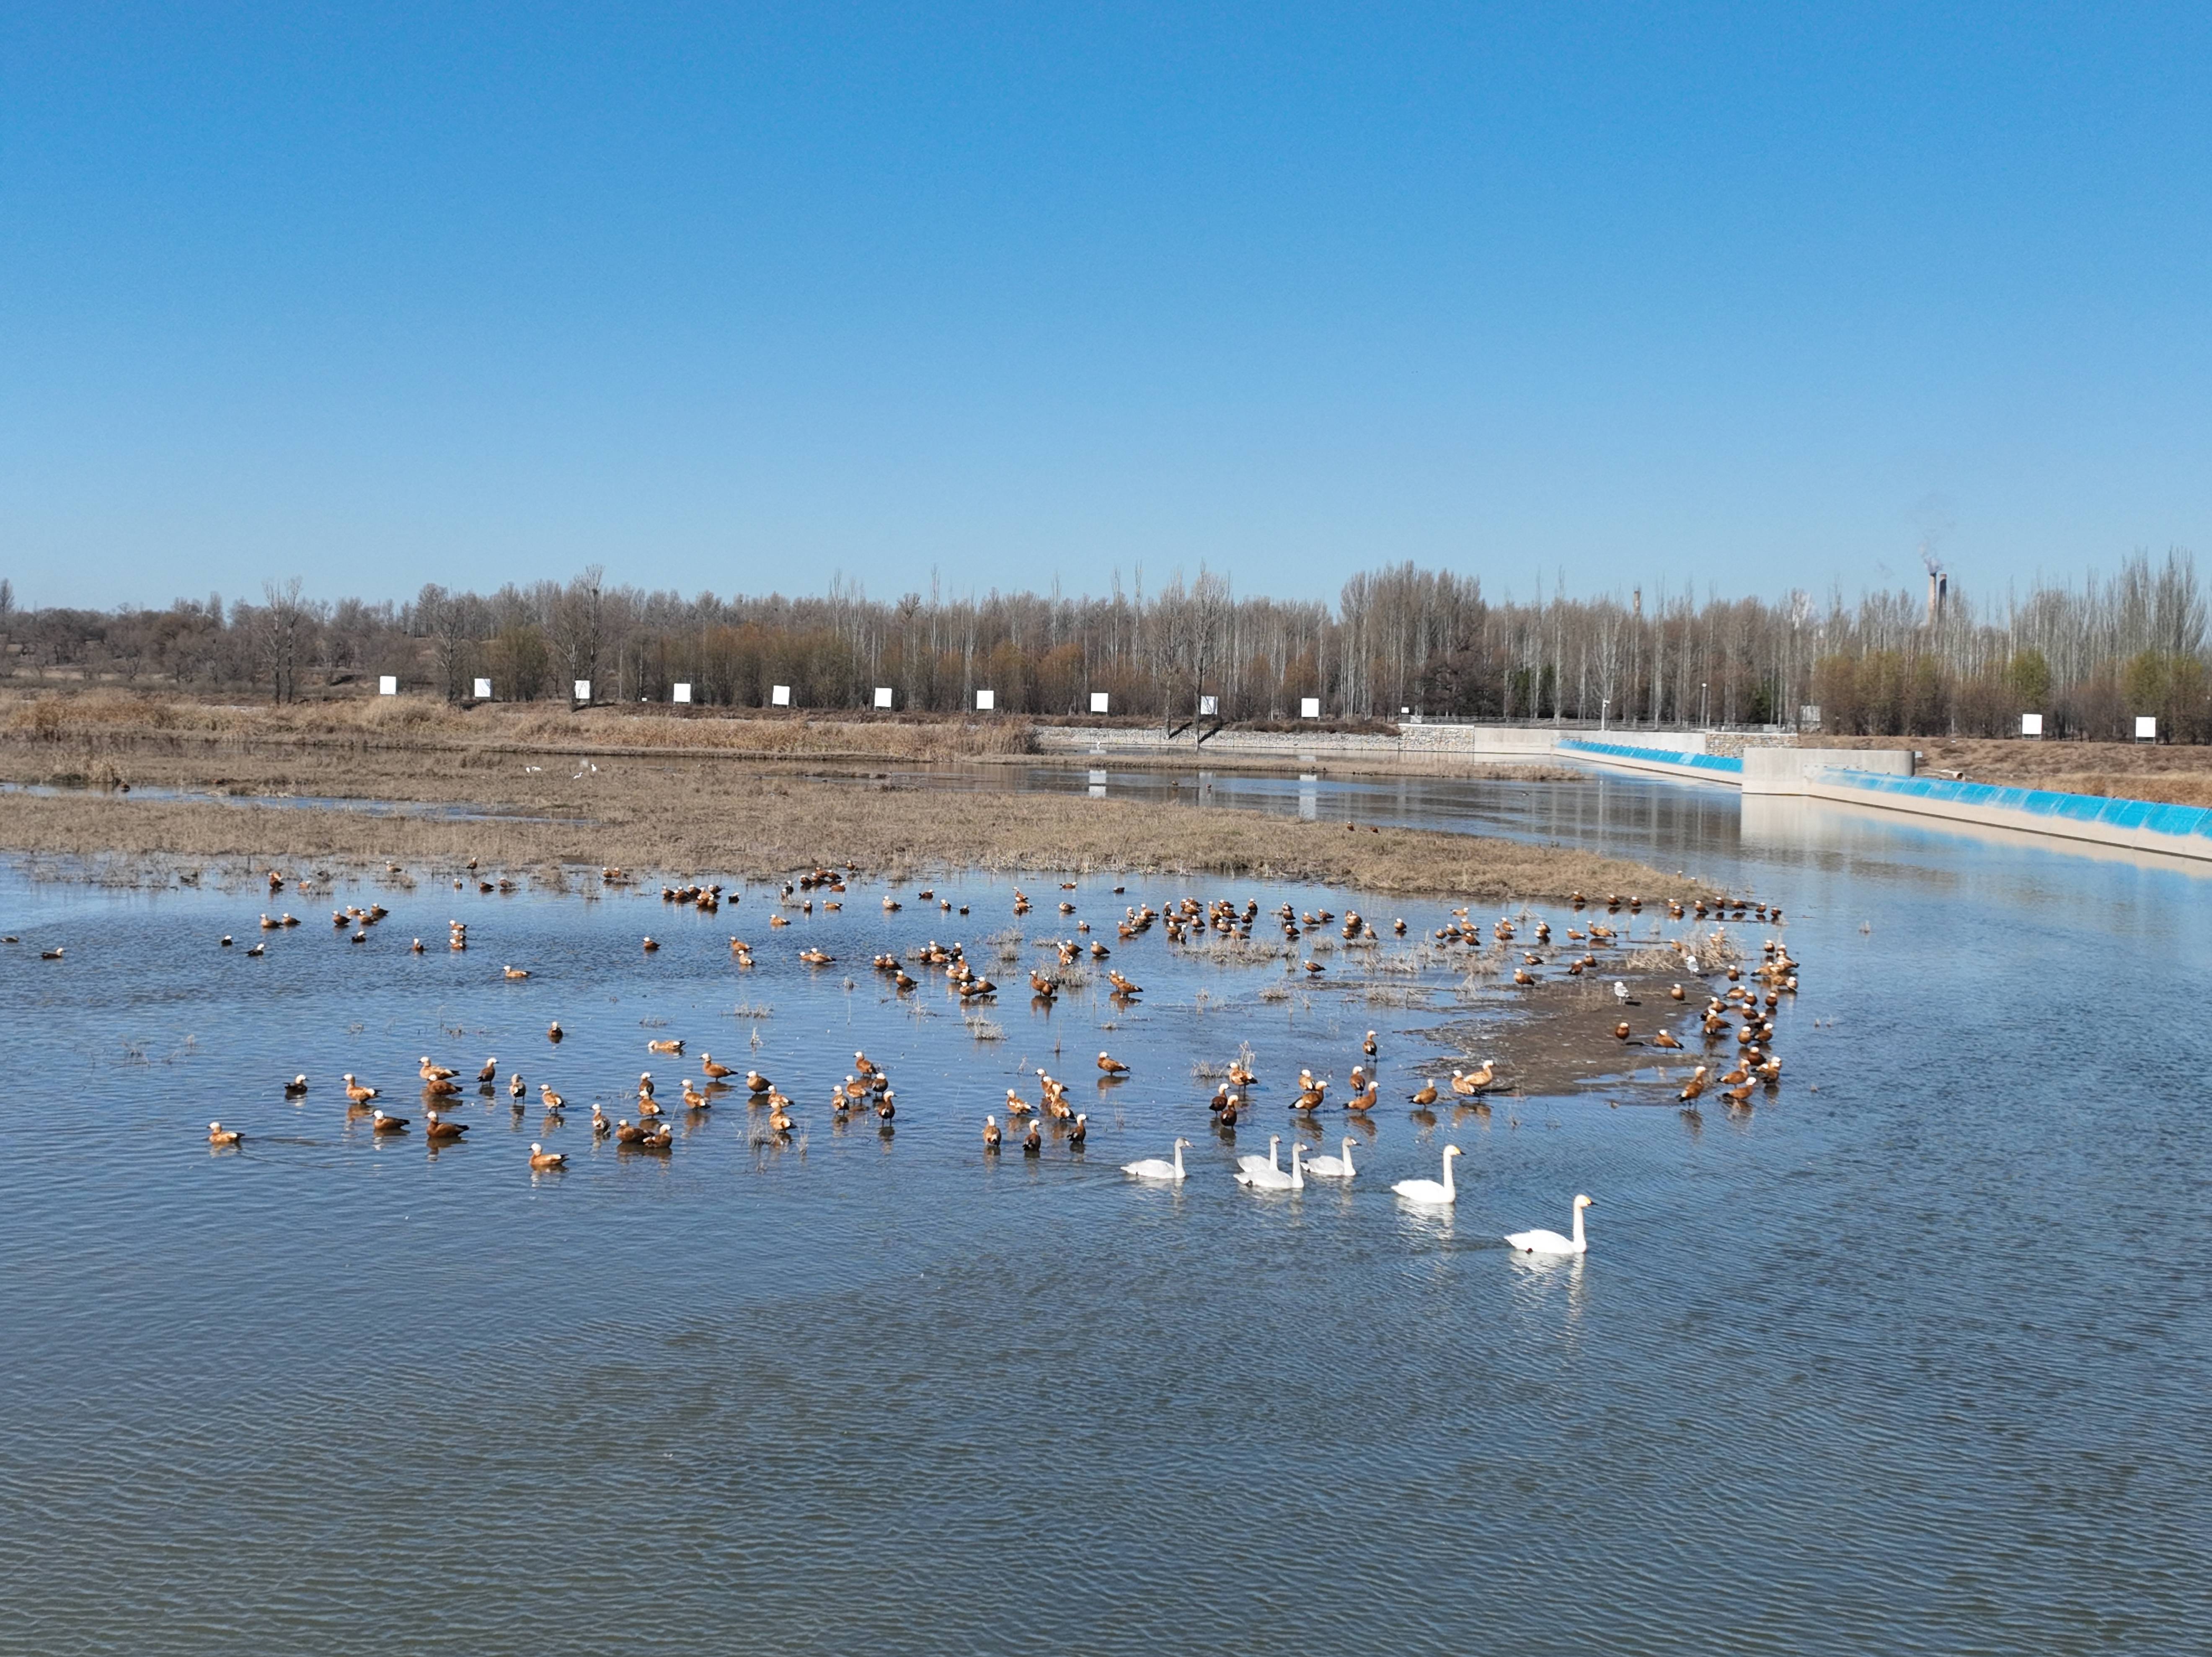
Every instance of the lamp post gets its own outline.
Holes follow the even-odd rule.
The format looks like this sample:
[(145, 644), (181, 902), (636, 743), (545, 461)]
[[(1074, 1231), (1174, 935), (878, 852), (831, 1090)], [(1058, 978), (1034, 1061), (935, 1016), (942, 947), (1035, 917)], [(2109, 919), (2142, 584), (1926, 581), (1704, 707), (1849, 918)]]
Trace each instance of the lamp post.
[(1601, 730), (1602, 733), (1607, 728), (1607, 712), (1609, 708), (1609, 697), (1601, 697)]
[(1700, 728), (1705, 727), (1708, 723), (1708, 687), (1706, 682), (1700, 682)]

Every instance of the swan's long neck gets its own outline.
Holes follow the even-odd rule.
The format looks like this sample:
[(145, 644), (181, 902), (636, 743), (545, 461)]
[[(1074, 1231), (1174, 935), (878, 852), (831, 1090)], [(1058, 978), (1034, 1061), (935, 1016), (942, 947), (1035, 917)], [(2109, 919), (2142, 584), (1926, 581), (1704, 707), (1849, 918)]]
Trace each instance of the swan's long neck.
[(1292, 1188), (1302, 1189), (1304, 1184), (1302, 1159), (1303, 1145), (1294, 1144), (1291, 1162), (1291, 1182)]
[[(1178, 1181), (1185, 1178), (1182, 1154), (1182, 1144), (1178, 1141), (1172, 1148), (1173, 1166), (1175, 1176)], [(1577, 1235), (1579, 1238), (1579, 1212), (1577, 1217)]]
[(1279, 1153), (1280, 1135), (1274, 1135), (1270, 1137), (1270, 1151), (1269, 1166), (1271, 1169), (1280, 1171)]
[(1572, 1242), (1575, 1250), (1578, 1253), (1586, 1251), (1586, 1245), (1584, 1229), (1584, 1209), (1578, 1203), (1573, 1209)]
[(1352, 1156), (1354, 1141), (1347, 1135), (1342, 1142), (1343, 1160), (1345, 1164), (1345, 1173), (1347, 1177), (1352, 1176), (1354, 1171)]
[(1442, 1186), (1447, 1199), (1455, 1199), (1453, 1165), (1455, 1159), (1447, 1150), (1442, 1159)]

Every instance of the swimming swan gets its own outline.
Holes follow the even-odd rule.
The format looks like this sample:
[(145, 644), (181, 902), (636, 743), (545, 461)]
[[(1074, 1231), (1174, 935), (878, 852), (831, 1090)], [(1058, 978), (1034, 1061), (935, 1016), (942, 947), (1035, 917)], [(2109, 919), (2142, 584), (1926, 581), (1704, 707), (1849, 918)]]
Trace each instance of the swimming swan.
[(1440, 1182), (1424, 1180), (1408, 1180), (1396, 1183), (1392, 1188), (1396, 1195), (1415, 1203), (1431, 1205), (1450, 1205), (1455, 1202), (1455, 1188), (1453, 1182), (1452, 1159), (1462, 1154), (1457, 1145), (1447, 1145), (1442, 1154), (1442, 1179)]
[(1276, 1168), (1261, 1168), (1239, 1171), (1235, 1177), (1237, 1182), (1249, 1189), (1268, 1191), (1302, 1190), (1305, 1182), (1301, 1160), (1304, 1151), (1303, 1144), (1293, 1144), (1288, 1173)]
[(1238, 1157), (1238, 1170), (1240, 1174), (1259, 1170), (1263, 1168), (1279, 1172), (1279, 1152), (1280, 1135), (1270, 1135), (1270, 1151), (1265, 1159), (1254, 1153), (1244, 1155)]
[(1528, 1253), (1551, 1256), (1580, 1255), (1587, 1252), (1583, 1216), (1585, 1210), (1593, 1205), (1593, 1199), (1584, 1194), (1578, 1194), (1572, 1202), (1572, 1238), (1547, 1229), (1537, 1229), (1509, 1235), (1504, 1239), (1513, 1248)]
[(1122, 1172), (1139, 1180), (1182, 1181), (1186, 1178), (1181, 1151), (1192, 1144), (1188, 1139), (1178, 1138), (1174, 1144), (1172, 1162), (1158, 1159), (1146, 1159), (1123, 1165)]
[(1304, 1162), (1305, 1170), (1310, 1177), (1335, 1180), (1351, 1180), (1356, 1172), (1351, 1157), (1354, 1142), (1352, 1137), (1346, 1136), (1341, 1141), (1342, 1157), (1316, 1156)]

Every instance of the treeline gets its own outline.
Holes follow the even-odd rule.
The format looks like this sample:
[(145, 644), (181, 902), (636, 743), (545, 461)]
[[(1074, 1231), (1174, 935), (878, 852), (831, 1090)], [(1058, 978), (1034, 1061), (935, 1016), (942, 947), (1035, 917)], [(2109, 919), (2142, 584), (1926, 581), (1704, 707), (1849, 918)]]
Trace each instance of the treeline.
[(1663, 586), (1600, 597), (1487, 598), (1479, 577), (1398, 565), (1355, 574), (1333, 604), (1241, 596), (1218, 574), (1126, 591), (1117, 574), (1105, 595), (908, 593), (884, 601), (841, 578), (821, 597), (681, 595), (607, 583), (600, 570), (479, 595), (429, 586), (404, 604), (312, 598), (297, 580), (267, 584), (258, 599), (179, 599), (165, 610), (17, 610), (0, 580), (0, 667), (17, 682), (93, 681), (267, 694), (283, 701), (396, 677), (405, 689), (465, 701), (483, 677), (501, 700), (565, 699), (584, 680), (599, 701), (667, 701), (681, 682), (700, 705), (762, 708), (784, 684), (795, 707), (865, 708), (888, 686), (899, 709), (962, 712), (986, 689), (1006, 714), (1083, 716), (1101, 691), (1115, 714), (1179, 722), (1212, 697), (1219, 718), (1242, 723), (1297, 719), (1310, 697), (1331, 720), (1443, 718), (1674, 725), (1818, 725), (1860, 735), (2007, 735), (2037, 712), (2051, 736), (2126, 737), (2144, 713), (2172, 740), (2212, 740), (2205, 606), (2191, 554), (2131, 556), (2112, 573), (2002, 597), (1897, 592), (1730, 599)]

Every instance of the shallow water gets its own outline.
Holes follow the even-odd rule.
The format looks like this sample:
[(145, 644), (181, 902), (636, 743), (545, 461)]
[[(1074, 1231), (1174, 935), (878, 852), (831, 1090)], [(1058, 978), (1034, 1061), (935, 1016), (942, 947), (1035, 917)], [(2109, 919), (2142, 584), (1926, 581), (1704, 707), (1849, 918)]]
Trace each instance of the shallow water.
[[(1279, 976), (1179, 960), (1157, 929), (1113, 961), (1148, 987), (1134, 1010), (1075, 993), (1048, 1016), (979, 942), (1011, 925), (1002, 883), (949, 880), (967, 920), (856, 885), (846, 908), (771, 931), (762, 890), (716, 917), (672, 912), (650, 897), (484, 896), (424, 880), (358, 948), (328, 924), (329, 903), (281, 900), (307, 922), (250, 961), (259, 895), (0, 884), (1, 1072), (15, 1153), (0, 1164), (0, 1649), (416, 1651), (2091, 1651), (2199, 1650), (2211, 1592), (2212, 1155), (2201, 1099), (2210, 883), (2189, 871), (1656, 783), (1212, 780), (1212, 798), (1358, 821), (1482, 828), (1644, 857), (1784, 902), (1806, 964), (1780, 1096), (1747, 1118), (1607, 1107), (1602, 1096), (1516, 1102), (1431, 1127), (1386, 1102), (1352, 1190), (1260, 1198), (1228, 1172), (1189, 1070), (1249, 1039), (1273, 1083), (1239, 1149), (1265, 1149), (1287, 1069), (1344, 1074), (1371, 1024), (1388, 1102), (1431, 1070), (1432, 1013), (1350, 1001), (1339, 989), (1258, 998)], [(665, 1162), (592, 1148), (580, 1126), (595, 1096), (614, 1102), (649, 1067), (665, 1096), (706, 1048), (790, 1091), (802, 1132), (787, 1149), (754, 1144), (736, 1096), (686, 1130)], [(469, 1070), (494, 1054), (568, 1095), (572, 1168), (533, 1179), (507, 1107), (469, 1103), (473, 1142), (432, 1158), (421, 1144), (412, 1069), (427, 1051)], [(980, 1044), (926, 980), (905, 1005), (865, 965), (928, 936), (962, 938), (1007, 989)], [(975, 1136), (1025, 1059), (1066, 1074), (1091, 1144), (988, 1161)], [(1244, 883), (1085, 880), (1073, 895), (1101, 923), (1127, 901), (1218, 892), (1435, 923), (1444, 909)], [(1593, 1253), (1573, 1266), (1530, 1266), (1497, 1235), (1592, 1193)], [(863, 1047), (897, 1084), (888, 1139), (871, 1120), (836, 1132), (822, 1105)], [(397, 1144), (347, 1129), (335, 1077), (350, 1069), (384, 1084), (418, 1130)], [(1389, 1182), (1432, 1176), (1443, 1143), (1468, 1152), (1447, 1218), (1406, 1211)], [(1198, 1141), (1179, 1193), (1131, 1187), (1116, 1167)], [(1111, 793), (1197, 798), (1200, 779), (1109, 773)], [(1033, 880), (1030, 938), (1062, 933), (1057, 892)], [(204, 1124), (216, 1115), (251, 1136), (236, 1155), (210, 1154)], [(1136, 1067), (1102, 1090), (1089, 1065), (1101, 1045)], [(682, 1035), (684, 1060), (648, 1058), (646, 1041)], [(747, 937), (761, 962), (730, 965), (726, 938)], [(288, 1104), (283, 1077), (307, 1070), (309, 1099)]]

